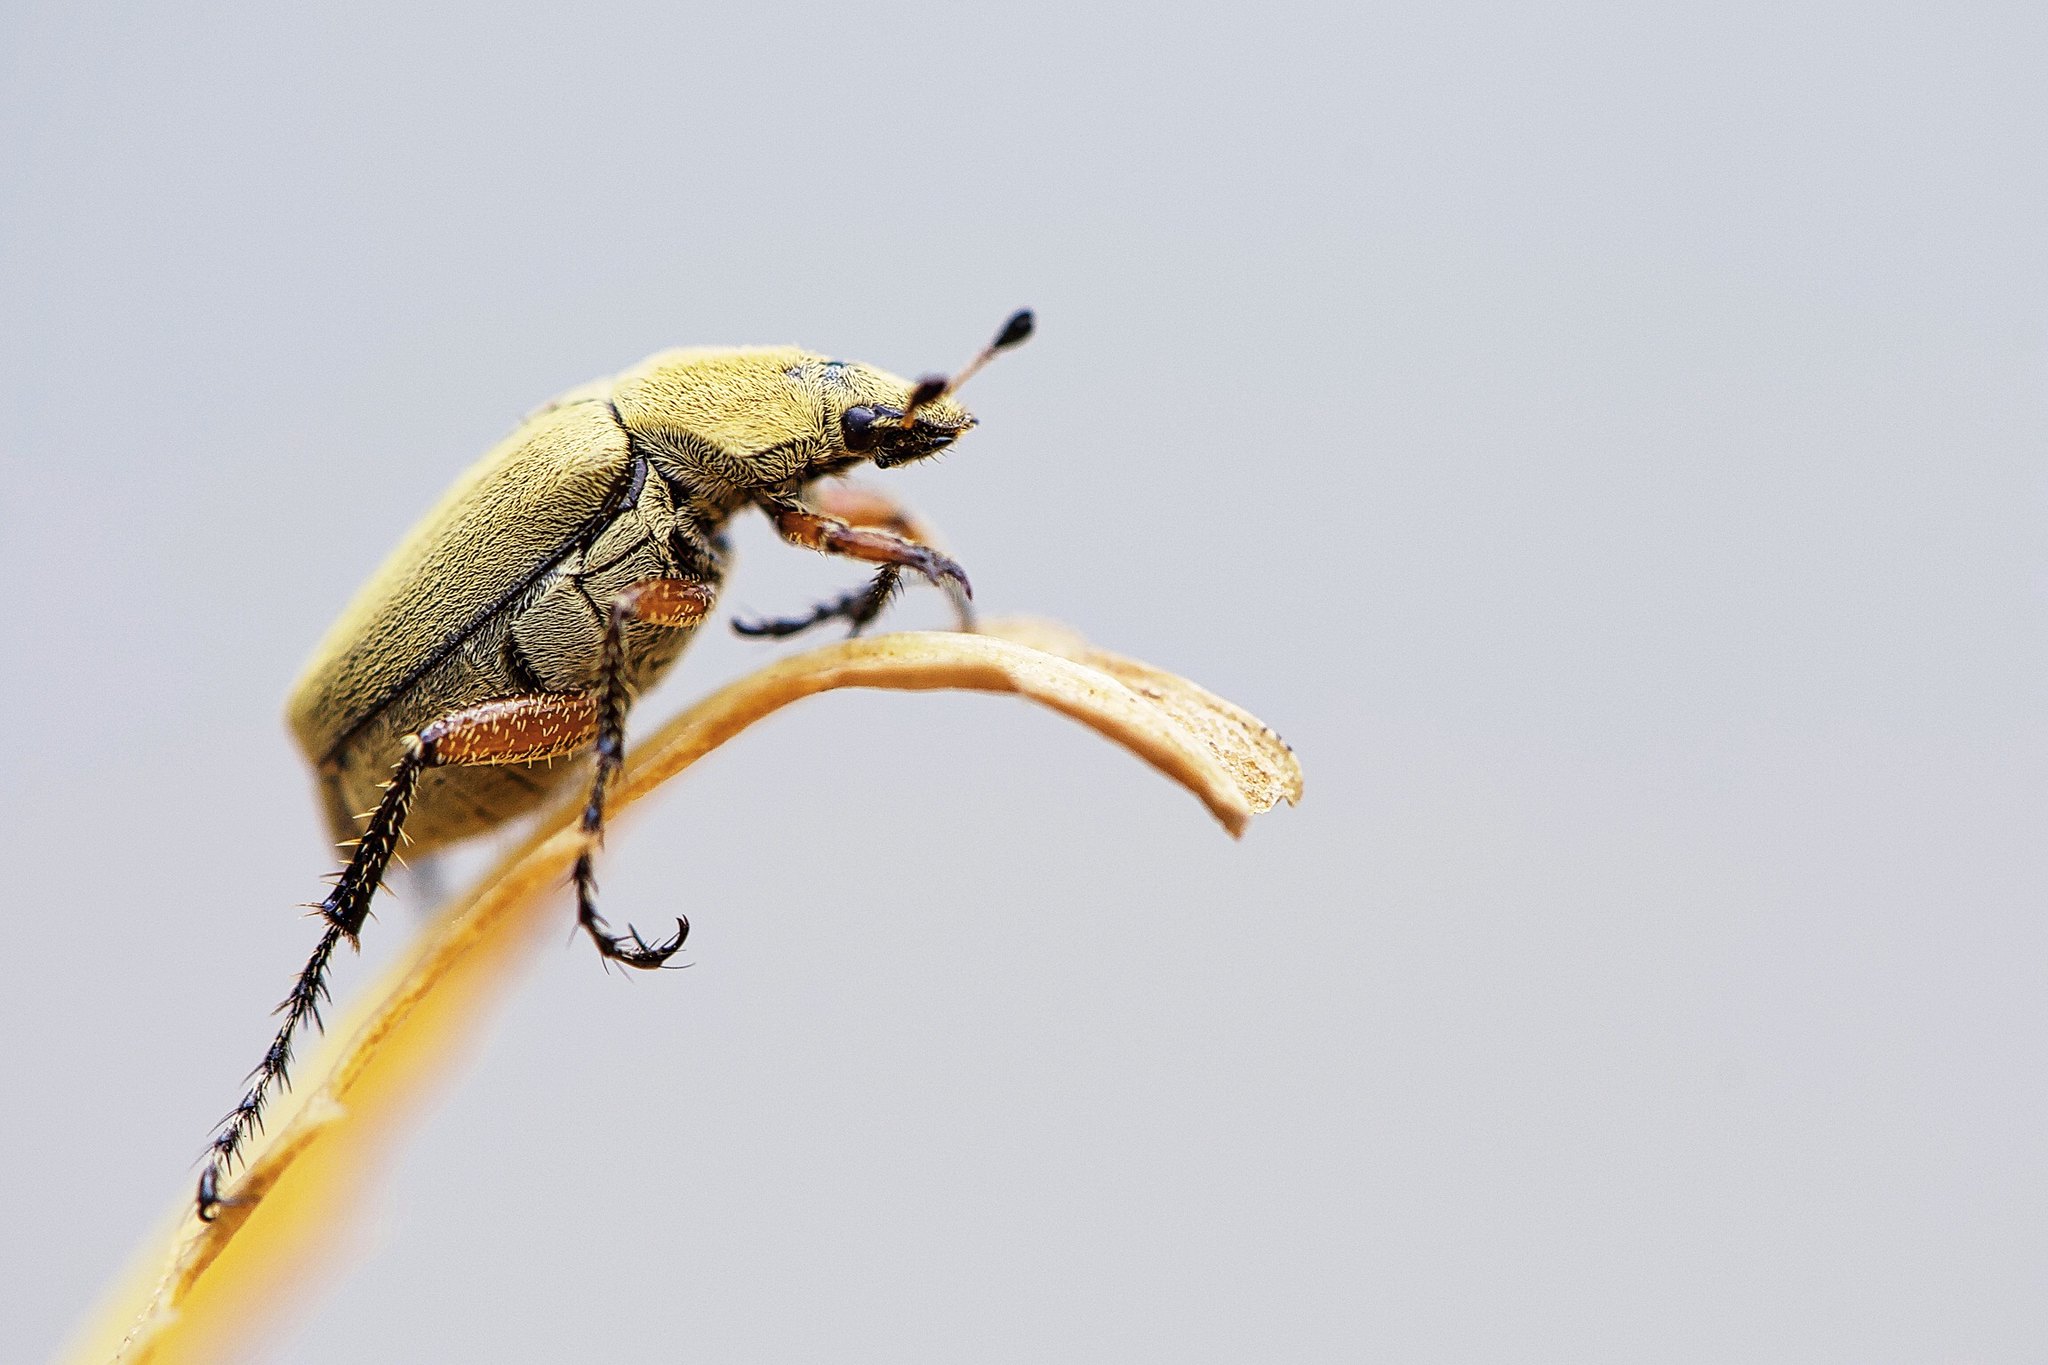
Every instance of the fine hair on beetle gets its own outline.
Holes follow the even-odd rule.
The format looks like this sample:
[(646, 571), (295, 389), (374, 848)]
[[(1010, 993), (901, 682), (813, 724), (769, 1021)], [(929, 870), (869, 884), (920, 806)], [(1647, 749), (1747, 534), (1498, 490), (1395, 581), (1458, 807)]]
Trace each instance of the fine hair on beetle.
[(402, 844), (424, 856), (543, 806), (575, 775), (588, 776), (572, 882), (579, 924), (605, 963), (647, 970), (666, 967), (688, 937), (688, 920), (650, 943), (634, 926), (617, 935), (597, 912), (594, 855), (602, 840), (606, 798), (623, 762), (626, 719), (635, 698), (671, 667), (715, 607), (730, 557), (724, 527), (741, 510), (758, 509), (788, 544), (873, 566), (870, 581), (796, 616), (732, 623), (740, 634), (780, 639), (838, 619), (857, 635), (878, 617), (910, 572), (947, 593), (961, 629), (973, 629), (971, 586), (961, 565), (932, 547), (915, 516), (876, 489), (828, 481), (863, 462), (884, 470), (939, 454), (977, 424), (953, 395), (989, 361), (1032, 335), (1033, 313), (1020, 309), (960, 371), (912, 380), (792, 347), (700, 348), (660, 352), (621, 374), (582, 386), (535, 411), (466, 473), (370, 578), (316, 648), (291, 696), (286, 713), (346, 862), (317, 907), (323, 934), (278, 1011), (281, 1021), (242, 1098), (217, 1129), (199, 1182), (196, 1214), (208, 1222), (240, 1200), (224, 1186), (289, 1077), (299, 1030), (320, 1024), (334, 952), (356, 943), (387, 869)]

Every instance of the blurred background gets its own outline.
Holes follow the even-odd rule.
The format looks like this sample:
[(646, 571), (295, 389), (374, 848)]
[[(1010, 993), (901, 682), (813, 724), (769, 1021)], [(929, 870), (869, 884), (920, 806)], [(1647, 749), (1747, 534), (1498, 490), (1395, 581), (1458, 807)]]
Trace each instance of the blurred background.
[[(1038, 309), (1041, 335), (974, 383), (983, 428), (943, 463), (878, 477), (939, 525), (990, 610), (1050, 614), (1247, 705), (1297, 746), (1309, 797), (1232, 844), (1182, 792), (1066, 721), (998, 698), (838, 694), (785, 713), (710, 760), (615, 834), (602, 872), (614, 921), (691, 917), (689, 972), (622, 981), (564, 929), (371, 1201), (364, 1252), (280, 1342), (277, 1360), (2038, 1360), (2048, 1353), (2048, 973), (2041, 440), (2048, 413), (2048, 19), (2038, 5), (1271, 3), (1254, 7), (73, 5), (14, 0), (0, 36), (0, 688), (7, 913), (0, 917), (0, 1355), (46, 1357), (179, 1200), (315, 935), (299, 911), (330, 865), (309, 787), (279, 715), (304, 656), (352, 592), (445, 484), (540, 400), (669, 344), (792, 342), (911, 373), (958, 364), (1019, 304)], [(756, 518), (741, 526), (729, 609), (785, 612), (860, 580), (859, 571), (776, 545)], [(641, 726), (778, 652), (711, 632), (636, 721)], [(411, 933), (419, 900), (396, 897), (337, 982), (346, 999)], [(896, 624), (942, 622), (936, 594), (913, 591)], [(814, 779), (823, 763), (865, 775), (858, 799)]]

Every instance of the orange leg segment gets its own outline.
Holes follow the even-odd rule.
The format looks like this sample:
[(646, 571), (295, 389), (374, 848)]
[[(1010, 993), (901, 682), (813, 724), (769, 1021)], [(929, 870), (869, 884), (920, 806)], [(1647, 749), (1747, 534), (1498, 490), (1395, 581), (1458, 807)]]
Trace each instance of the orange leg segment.
[(847, 619), (855, 636), (879, 615), (899, 587), (905, 568), (917, 572), (942, 589), (952, 603), (960, 630), (974, 630), (971, 586), (959, 564), (924, 543), (930, 532), (915, 515), (886, 495), (861, 485), (827, 484), (815, 491), (815, 508), (793, 503), (762, 504), (783, 537), (792, 544), (882, 565), (869, 585), (817, 606), (803, 616), (733, 623), (736, 631), (748, 636), (786, 637), (834, 619)]

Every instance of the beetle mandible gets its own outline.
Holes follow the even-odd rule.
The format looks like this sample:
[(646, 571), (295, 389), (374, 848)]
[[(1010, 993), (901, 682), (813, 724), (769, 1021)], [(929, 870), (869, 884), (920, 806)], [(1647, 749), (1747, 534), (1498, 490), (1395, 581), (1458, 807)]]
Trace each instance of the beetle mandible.
[(290, 728), (311, 765), (331, 828), (354, 851), (318, 910), (324, 934), (280, 1009), (280, 1029), (212, 1143), (198, 1189), (198, 1216), (210, 1221), (226, 1201), (220, 1184), (259, 1126), (273, 1090), (287, 1086), (295, 1039), (304, 1023), (318, 1024), (332, 955), (343, 942), (353, 946), (400, 841), (425, 854), (533, 810), (583, 766), (555, 762), (594, 751), (574, 882), (579, 923), (604, 959), (647, 970), (663, 966), (688, 936), (686, 918), (666, 940), (614, 934), (596, 911), (592, 853), (601, 839), (606, 794), (622, 763), (624, 725), (634, 697), (673, 664), (713, 606), (730, 556), (722, 528), (735, 513), (756, 506), (790, 544), (881, 566), (869, 584), (802, 616), (735, 626), (744, 634), (784, 636), (836, 618), (858, 631), (878, 615), (908, 570), (948, 590), (968, 626), (969, 581), (959, 565), (915, 538), (915, 522), (868, 491), (838, 496), (817, 482), (866, 462), (887, 469), (943, 451), (976, 423), (951, 394), (989, 359), (1031, 335), (1033, 315), (1014, 313), (990, 345), (959, 373), (916, 381), (790, 347), (670, 350), (538, 408), (450, 489), (358, 594), (316, 649), (288, 702)]

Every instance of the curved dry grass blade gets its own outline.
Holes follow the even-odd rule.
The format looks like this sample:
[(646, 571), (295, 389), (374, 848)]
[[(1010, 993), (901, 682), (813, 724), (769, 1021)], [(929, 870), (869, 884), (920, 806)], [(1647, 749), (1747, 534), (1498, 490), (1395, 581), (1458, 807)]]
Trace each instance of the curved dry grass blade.
[[(249, 1344), (343, 1237), (377, 1153), (401, 1119), (479, 1029), (488, 1002), (507, 988), (542, 933), (563, 923), (559, 892), (580, 847), (573, 802), (553, 812), (471, 892), (438, 916), (411, 950), (341, 1021), (227, 1194), (233, 1201), (212, 1224), (199, 1224), (186, 1207), (133, 1279), (112, 1295), (71, 1358), (82, 1361), (222, 1361)], [(1056, 709), (1121, 744), (1193, 792), (1234, 836), (1254, 814), (1301, 795), (1301, 771), (1284, 743), (1248, 714), (1175, 676), (1095, 649), (1059, 626), (1019, 622), (991, 626), (985, 634), (911, 633), (853, 640), (782, 660), (720, 690), (638, 743), (611, 800), (620, 812), (761, 718), (801, 698), (842, 687), (1015, 693)]]
[[(1115, 678), (1188, 733), (1228, 770), (1230, 780), (1253, 814), (1264, 813), (1282, 801), (1296, 805), (1303, 796), (1303, 773), (1286, 741), (1251, 714), (1182, 677), (1153, 666), (1099, 649), (1063, 624), (1038, 619), (1010, 618), (985, 624), (981, 631), (1093, 668)], [(1236, 836), (1244, 827), (1223, 820)]]

